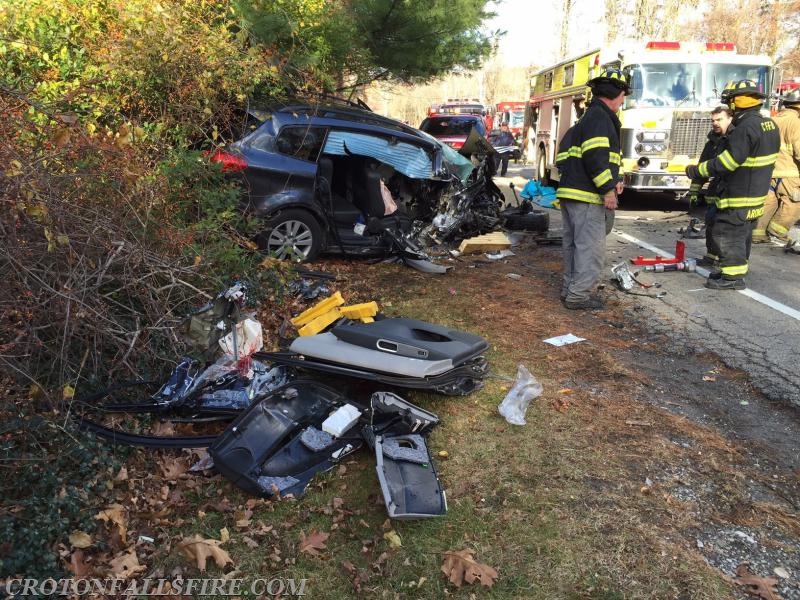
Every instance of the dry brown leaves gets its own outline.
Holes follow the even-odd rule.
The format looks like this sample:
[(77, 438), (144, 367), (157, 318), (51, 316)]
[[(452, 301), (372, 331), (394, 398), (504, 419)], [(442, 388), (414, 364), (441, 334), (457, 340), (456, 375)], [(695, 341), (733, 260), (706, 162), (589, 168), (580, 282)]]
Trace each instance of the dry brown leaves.
[(474, 558), (474, 553), (470, 548), (457, 551), (449, 551), (444, 553), (444, 562), (441, 569), (450, 582), (457, 587), (461, 587), (465, 582), (471, 584), (478, 582), (483, 586), (491, 588), (498, 576), (498, 572), (493, 568), (485, 564), (476, 562)]
[(329, 537), (329, 534), (325, 532), (319, 532), (313, 528), (307, 537), (304, 532), (301, 532), (300, 543), (298, 548), (300, 552), (310, 555), (310, 556), (321, 557), (323, 551), (327, 550), (326, 542)]
[(202, 538), (199, 534), (195, 534), (192, 538), (185, 538), (179, 543), (179, 547), (187, 558), (194, 560), (198, 568), (201, 572), (205, 572), (208, 558), (212, 558), (218, 567), (222, 568), (229, 564), (234, 563), (228, 552), (221, 548), (222, 541), (213, 539), (208, 539)]
[(748, 592), (755, 595), (764, 600), (782, 600), (775, 588), (778, 580), (771, 577), (762, 577), (751, 573), (747, 564), (740, 564), (736, 570), (736, 576), (733, 581), (738, 585), (746, 587)]

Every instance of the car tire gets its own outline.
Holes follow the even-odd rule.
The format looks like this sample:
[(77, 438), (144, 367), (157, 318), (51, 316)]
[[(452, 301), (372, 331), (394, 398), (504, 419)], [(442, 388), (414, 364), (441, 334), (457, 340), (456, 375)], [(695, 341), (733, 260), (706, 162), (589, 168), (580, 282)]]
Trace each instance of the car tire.
[(503, 211), (502, 213), (504, 227), (509, 230), (516, 231), (520, 231), (543, 232), (549, 230), (549, 215), (546, 211), (535, 209), (527, 213), (520, 213), (518, 208), (511, 208)]
[(300, 209), (286, 209), (266, 219), (264, 230), (256, 236), (256, 242), (261, 250), (280, 259), (287, 259), (299, 262), (315, 261), (323, 249), (323, 230), (316, 218), (310, 212)]
[(537, 173), (537, 177), (542, 186), (549, 187), (550, 185), (550, 181), (549, 172), (546, 167), (546, 158), (545, 153), (543, 148), (540, 148), (538, 159)]

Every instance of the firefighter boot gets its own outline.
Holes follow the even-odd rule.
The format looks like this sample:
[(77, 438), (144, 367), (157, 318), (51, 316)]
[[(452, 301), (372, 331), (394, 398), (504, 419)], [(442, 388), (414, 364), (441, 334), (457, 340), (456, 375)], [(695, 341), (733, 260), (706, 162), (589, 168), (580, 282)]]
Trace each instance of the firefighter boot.
[(725, 290), (742, 290), (746, 288), (746, 285), (744, 279), (728, 279), (720, 277), (721, 278), (708, 278), (705, 284), (705, 287), (710, 289)]

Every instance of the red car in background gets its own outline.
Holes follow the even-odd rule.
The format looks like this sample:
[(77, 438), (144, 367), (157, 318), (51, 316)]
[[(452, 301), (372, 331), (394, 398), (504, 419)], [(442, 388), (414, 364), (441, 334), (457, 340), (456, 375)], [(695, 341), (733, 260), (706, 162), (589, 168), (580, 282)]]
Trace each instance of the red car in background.
[(437, 114), (425, 118), (419, 128), (422, 131), (427, 133), (456, 150), (461, 149), (472, 130), (476, 129), (482, 137), (486, 137), (487, 133), (485, 124), (482, 116), (473, 114)]

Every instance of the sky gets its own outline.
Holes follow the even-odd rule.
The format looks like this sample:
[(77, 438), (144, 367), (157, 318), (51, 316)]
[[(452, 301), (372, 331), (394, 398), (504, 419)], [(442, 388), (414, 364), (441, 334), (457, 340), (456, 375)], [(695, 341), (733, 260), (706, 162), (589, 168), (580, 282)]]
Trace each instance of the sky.
[[(488, 30), (504, 29), (508, 32), (500, 41), (498, 53), (508, 66), (547, 65), (564, 57), (559, 57), (561, 22), (563, 11), (563, 0), (505, 0), (497, 3), (494, 11), (499, 15), (485, 24)], [(604, 32), (602, 21), (603, 3), (596, 0), (573, 0), (573, 6), (567, 55), (577, 54), (581, 51), (602, 45)]]

